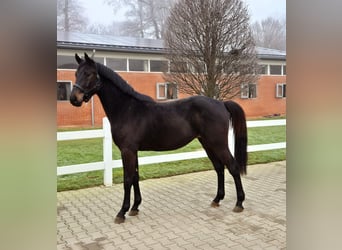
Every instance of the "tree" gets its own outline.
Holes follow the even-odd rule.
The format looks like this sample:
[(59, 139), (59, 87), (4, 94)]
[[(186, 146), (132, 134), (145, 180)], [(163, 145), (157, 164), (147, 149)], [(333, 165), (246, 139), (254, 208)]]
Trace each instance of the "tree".
[(87, 26), (88, 21), (86, 17), (82, 16), (83, 11), (84, 13), (84, 8), (79, 3), (77, 0), (57, 0), (57, 30), (64, 31), (75, 31), (80, 32), (85, 30)]
[(86, 32), (91, 34), (106, 35), (117, 35), (115, 36), (125, 35), (121, 32), (123, 32), (124, 22), (117, 22), (115, 21), (110, 24), (111, 25), (95, 24), (89, 25), (85, 31)]
[(112, 6), (117, 10), (118, 6), (123, 5), (127, 6), (126, 16), (128, 20), (126, 22), (123, 30), (125, 35), (136, 36), (144, 38), (145, 37), (158, 39), (162, 38), (164, 29), (164, 25), (166, 17), (168, 16), (169, 10), (175, 0), (125, 0), (127, 1), (119, 0), (105, 0), (106, 3)]
[(170, 73), (165, 73), (165, 79), (170, 82), (177, 84), (180, 91), (191, 95), (203, 95), (220, 100), (233, 98), (239, 94), (242, 83), (251, 83), (256, 82), (258, 75), (256, 74), (258, 65), (253, 38), (249, 26), (249, 16), (246, 7), (244, 7), (241, 0), (181, 0), (172, 8), (166, 24), (165, 40), (165, 45), (169, 50), (166, 56), (170, 62)]
[(255, 40), (257, 46), (276, 49), (282, 50), (286, 50), (286, 24), (285, 20), (280, 20), (270, 17), (267, 18), (259, 22), (257, 21), (253, 23), (252, 28), (253, 36)]

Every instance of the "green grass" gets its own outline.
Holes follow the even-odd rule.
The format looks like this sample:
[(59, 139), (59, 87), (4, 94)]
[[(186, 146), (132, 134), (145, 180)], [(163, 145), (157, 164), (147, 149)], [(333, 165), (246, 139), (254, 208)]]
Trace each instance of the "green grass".
[[(102, 161), (102, 139), (85, 139), (87, 140), (64, 141), (57, 142), (57, 166), (61, 166), (84, 163)], [(211, 162), (206, 158), (197, 159), (164, 163), (140, 166), (140, 179), (143, 180), (153, 178), (158, 178), (206, 170), (212, 170)], [(83, 188), (102, 185), (103, 181), (103, 171), (93, 171), (84, 173), (60, 176), (57, 179), (57, 190), (60, 191)], [(272, 127), (248, 128), (248, 145), (271, 143), (286, 141), (286, 126), (276, 126)], [(252, 152), (248, 154), (248, 165), (284, 160), (286, 156), (286, 149), (275, 150), (256, 152)], [(157, 152), (147, 151), (139, 152), (139, 157), (145, 156), (158, 155), (173, 153), (194, 151), (202, 148), (199, 141), (195, 140), (186, 146), (180, 149), (172, 151)], [(121, 183), (123, 179), (123, 173), (122, 168), (118, 169), (113, 169), (113, 183)], [(113, 143), (113, 159), (121, 159), (120, 152)]]

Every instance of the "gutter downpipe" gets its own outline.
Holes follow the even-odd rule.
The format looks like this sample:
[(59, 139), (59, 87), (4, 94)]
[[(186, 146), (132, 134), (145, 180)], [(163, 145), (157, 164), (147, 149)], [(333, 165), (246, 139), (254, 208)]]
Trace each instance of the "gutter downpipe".
[(91, 122), (93, 128), (95, 124), (94, 111), (94, 99), (92, 96), (91, 101)]

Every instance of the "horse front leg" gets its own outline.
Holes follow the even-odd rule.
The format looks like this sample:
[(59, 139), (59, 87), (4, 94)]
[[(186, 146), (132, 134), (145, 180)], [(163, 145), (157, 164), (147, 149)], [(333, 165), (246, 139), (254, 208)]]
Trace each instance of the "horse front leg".
[(123, 163), (124, 179), (124, 198), (121, 210), (120, 210), (115, 219), (115, 223), (119, 224), (124, 222), (125, 220), (125, 215), (128, 210), (129, 210), (130, 206), (130, 196), (132, 184), (133, 184), (136, 170), (137, 152), (132, 150), (122, 149), (121, 152), (122, 159)]
[(141, 195), (139, 184), (139, 176), (138, 161), (136, 161), (136, 165), (134, 179), (133, 179), (134, 197), (134, 203), (129, 213), (130, 216), (134, 216), (138, 214), (139, 211), (138, 207), (141, 203), (142, 200)]

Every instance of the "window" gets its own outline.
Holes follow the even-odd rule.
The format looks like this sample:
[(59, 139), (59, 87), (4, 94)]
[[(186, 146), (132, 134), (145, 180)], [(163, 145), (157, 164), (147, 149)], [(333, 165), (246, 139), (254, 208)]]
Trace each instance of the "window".
[(177, 99), (178, 97), (177, 89), (177, 85), (173, 83), (157, 83), (157, 99)]
[(279, 98), (285, 98), (286, 96), (286, 84), (284, 83), (278, 83), (276, 86), (276, 97)]
[(175, 73), (184, 73), (188, 72), (188, 67), (186, 62), (170, 62), (170, 72)]
[(58, 81), (57, 84), (57, 101), (65, 101), (69, 100), (71, 92), (71, 81)]
[(234, 74), (238, 73), (239, 69), (238, 70), (238, 65), (237, 63), (233, 61), (234, 62), (225, 62), (223, 66), (223, 72), (227, 74)]
[(150, 63), (150, 72), (168, 72), (168, 61), (156, 60), (151, 60)]
[[(102, 57), (94, 56), (93, 59), (94, 61), (99, 63), (104, 64), (104, 57)], [(92, 54), (88, 54), (89, 56)]]
[(142, 71), (147, 72), (148, 70), (148, 62), (147, 60), (133, 59), (129, 59), (129, 71)]
[(256, 84), (246, 83), (241, 85), (241, 98), (245, 99), (252, 98), (256, 98), (257, 96), (257, 89)]
[(77, 69), (78, 64), (77, 63), (74, 56), (69, 56), (57, 55), (57, 69)]
[(106, 66), (107, 66), (112, 69), (116, 71), (127, 71), (127, 59), (121, 58), (106, 58)]
[(270, 75), (281, 75), (282, 73), (282, 65), (270, 65)]
[(267, 75), (268, 73), (268, 65), (264, 64), (259, 65), (260, 68), (259, 69), (259, 74)]
[[(57, 69), (77, 69), (78, 65), (78, 64), (76, 61), (74, 56), (58, 55), (57, 56)], [(96, 57), (95, 55), (94, 59), (95, 61), (103, 64), (104, 62), (104, 57)]]
[(286, 75), (286, 65), (281, 65), (263, 64), (259, 64), (259, 66), (258, 73), (262, 75)]

